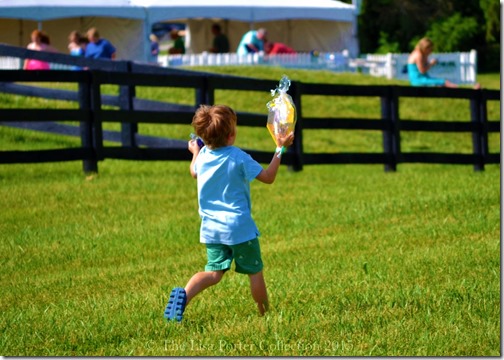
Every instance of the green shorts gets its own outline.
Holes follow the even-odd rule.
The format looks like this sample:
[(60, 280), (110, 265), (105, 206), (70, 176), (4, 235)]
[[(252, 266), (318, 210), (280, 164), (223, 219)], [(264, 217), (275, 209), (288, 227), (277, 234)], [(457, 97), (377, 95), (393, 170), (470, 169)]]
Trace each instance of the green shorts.
[(260, 272), (263, 268), (263, 264), (260, 251), (260, 247), (258, 239), (258, 238), (235, 245), (213, 244), (206, 244), (208, 261), (204, 271), (217, 271), (221, 270), (226, 271), (230, 269), (232, 261), (235, 260), (235, 271), (239, 273), (248, 274), (254, 274)]

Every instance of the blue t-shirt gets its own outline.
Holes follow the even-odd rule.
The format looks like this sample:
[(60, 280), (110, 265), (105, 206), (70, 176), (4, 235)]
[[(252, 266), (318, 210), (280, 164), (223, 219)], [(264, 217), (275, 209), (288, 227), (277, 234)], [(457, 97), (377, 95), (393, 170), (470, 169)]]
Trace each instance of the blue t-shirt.
[(113, 55), (116, 51), (115, 47), (106, 39), (100, 39), (95, 43), (91, 42), (86, 46), (85, 55), (86, 58), (101, 59), (111, 59)]
[(260, 234), (252, 218), (251, 213), (250, 182), (257, 177), (262, 170), (262, 166), (248, 154), (233, 145), (210, 150), (206, 146), (201, 149), (195, 162), (194, 169), (197, 175), (199, 212), (201, 218), (200, 243), (234, 245), (256, 238)]
[[(84, 49), (83, 49), (80, 47), (76, 48), (74, 48), (70, 50), (70, 55), (75, 56), (84, 56), (85, 54)], [(71, 69), (74, 70), (82, 70), (82, 67), (78, 66), (72, 66)]]
[(264, 42), (257, 37), (257, 32), (256, 30), (252, 30), (244, 34), (236, 51), (238, 55), (245, 55), (252, 52), (248, 49), (246, 45), (249, 44), (253, 44), (259, 51), (263, 51), (264, 49)]

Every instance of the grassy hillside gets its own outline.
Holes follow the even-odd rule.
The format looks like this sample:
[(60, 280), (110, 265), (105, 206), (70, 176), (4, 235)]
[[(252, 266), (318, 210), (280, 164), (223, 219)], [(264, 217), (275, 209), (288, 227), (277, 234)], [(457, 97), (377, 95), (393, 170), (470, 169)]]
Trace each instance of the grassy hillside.
[[(166, 323), (163, 316), (168, 294), (173, 286), (184, 286), (192, 274), (203, 269), (206, 259), (204, 247), (198, 242), (199, 221), (196, 198), (196, 183), (189, 175), (187, 162), (146, 162), (106, 160), (99, 164), (100, 175), (86, 179), (80, 162), (0, 165), (0, 195), (3, 210), (0, 219), (0, 301), (0, 351), (5, 356), (454, 356), (501, 356), (500, 318), (500, 165), (487, 166), (485, 172), (474, 172), (471, 166), (401, 164), (396, 173), (386, 173), (380, 165), (306, 166), (302, 172), (291, 172), (283, 166), (273, 186), (251, 182), (253, 216), (262, 234), (260, 239), (271, 306), (268, 315), (259, 318), (249, 292), (247, 277), (230, 270), (221, 283), (196, 297), (187, 309), (182, 324)], [(319, 131), (305, 136), (307, 150), (380, 151), (380, 133)], [(0, 150), (78, 146), (79, 139), (1, 127)], [(272, 88), (283, 73), (305, 82), (389, 83), (385, 80), (351, 75), (243, 67), (239, 74), (272, 79)], [(333, 113), (373, 117), (379, 114), (376, 100), (348, 99), (306, 99), (315, 117)], [(431, 99), (421, 103), (401, 104), (401, 110), (411, 118), (444, 119), (468, 118), (468, 105)], [(427, 133), (404, 139), (403, 148), (470, 151), (470, 135), (437, 137)], [(265, 112), (269, 94), (219, 93), (218, 100), (242, 111)], [(266, 129), (238, 129), (238, 146), (273, 149), (273, 143)], [(187, 140), (191, 127), (141, 125), (141, 132)], [(0, 96), (2, 106), (71, 107), (70, 103)], [(191, 103), (192, 92), (138, 90), (138, 96)], [(500, 119), (499, 103), (491, 104), (492, 119)], [(491, 146), (498, 151), (501, 139), (496, 135)], [(495, 83), (496, 76), (488, 76), (488, 86)]]

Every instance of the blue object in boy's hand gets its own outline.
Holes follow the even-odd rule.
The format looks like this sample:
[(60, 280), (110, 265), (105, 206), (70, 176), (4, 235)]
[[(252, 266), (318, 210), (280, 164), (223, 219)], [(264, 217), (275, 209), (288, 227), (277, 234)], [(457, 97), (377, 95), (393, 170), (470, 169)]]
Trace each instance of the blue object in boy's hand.
[(202, 139), (193, 133), (191, 133), (190, 136), (192, 140), (196, 140), (199, 147), (201, 148), (205, 145)]

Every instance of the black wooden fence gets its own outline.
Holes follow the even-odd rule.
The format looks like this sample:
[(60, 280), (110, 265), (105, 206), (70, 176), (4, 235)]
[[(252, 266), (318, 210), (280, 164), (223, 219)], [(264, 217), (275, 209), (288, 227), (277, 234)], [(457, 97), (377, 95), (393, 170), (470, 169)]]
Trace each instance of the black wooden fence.
[[(500, 131), (500, 120), (487, 121), (487, 101), (500, 99), (500, 92), (495, 90), (450, 89), (444, 88), (421, 88), (405, 86), (371, 86), (312, 84), (293, 81), (289, 90), (297, 109), (298, 119), (294, 144), (285, 155), (283, 162), (299, 172), (304, 165), (353, 163), (368, 164), (384, 164), (385, 171), (395, 171), (400, 163), (472, 164), (475, 170), (484, 170), (485, 164), (500, 164), (500, 153), (488, 153), (488, 133)], [(196, 108), (201, 104), (213, 104), (215, 90), (268, 91), (277, 84), (272, 81), (160, 68), (124, 61), (111, 61), (77, 58), (66, 55), (37, 52), (24, 49), (0, 45), (0, 56), (28, 57), (88, 67), (88, 71), (34, 71), (8, 70), (0, 71), (0, 92), (79, 101), (79, 110), (37, 109), (10, 109), (0, 108), (0, 121), (18, 122), (65, 121), (79, 121), (82, 146), (78, 148), (26, 151), (0, 151), (0, 163), (26, 163), (83, 160), (84, 172), (98, 172), (98, 162), (107, 158), (143, 160), (190, 160), (190, 154), (185, 147), (165, 148), (146, 148), (137, 146), (136, 139), (138, 123), (181, 124), (190, 124)], [(383, 153), (307, 153), (303, 151), (303, 129), (322, 129), (377, 130), (383, 133)], [(314, 118), (304, 117), (302, 99), (306, 95), (377, 97), (381, 98), (381, 122), (374, 119), (335, 118)], [(432, 121), (412, 120), (402, 121), (399, 117), (399, 102), (401, 97), (429, 97), (466, 99), (471, 110), (471, 121)], [(473, 154), (429, 153), (424, 152), (418, 153), (401, 151), (400, 135), (402, 131), (457, 132), (472, 132)], [(179, 87), (196, 89), (194, 106), (161, 103), (135, 98), (136, 86), (159, 87)], [(117, 122), (122, 123), (121, 146), (104, 146), (102, 123)], [(19, 84), (15, 82), (70, 82), (80, 84), (78, 93), (61, 90), (47, 90)], [(239, 126), (265, 127), (266, 114), (244, 113), (238, 112)], [(119, 96), (107, 96), (100, 93), (102, 84), (114, 84), (120, 86)], [(269, 162), (272, 155), (270, 151), (246, 150), (259, 162)], [(106, 110), (101, 107), (105, 104), (118, 106), (120, 110)]]

